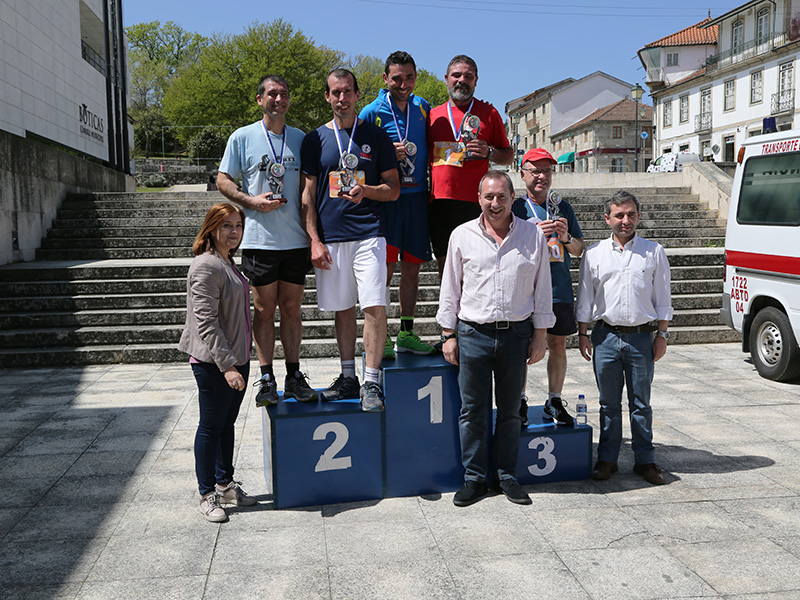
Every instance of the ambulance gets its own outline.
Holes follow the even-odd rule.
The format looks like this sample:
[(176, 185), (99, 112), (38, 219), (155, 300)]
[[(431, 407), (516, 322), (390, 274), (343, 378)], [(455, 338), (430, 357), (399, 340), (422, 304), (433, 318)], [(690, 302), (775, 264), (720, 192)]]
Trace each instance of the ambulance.
[(800, 258), (800, 129), (755, 136), (744, 142), (738, 154), (738, 163), (734, 179), (726, 232), (724, 290), (721, 314), (725, 324), (742, 333), (742, 350), (750, 353), (754, 365), (761, 376), (775, 381), (788, 381), (800, 378)]

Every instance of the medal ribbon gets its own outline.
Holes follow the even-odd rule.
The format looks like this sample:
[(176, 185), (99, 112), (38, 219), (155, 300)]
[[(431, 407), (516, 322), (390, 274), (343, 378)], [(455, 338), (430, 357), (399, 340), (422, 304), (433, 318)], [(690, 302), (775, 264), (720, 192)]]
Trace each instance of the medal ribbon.
[(282, 138), (282, 145), (280, 159), (278, 157), (265, 124), (263, 120), (260, 120), (261, 124), (267, 140), (272, 151), (274, 163), (275, 162), (282, 165), (285, 153), (286, 145), (286, 129), (285, 124), (283, 129)]
[[(448, 100), (447, 107), (448, 116), (452, 131), (456, 142), (460, 141), (461, 135), (460, 127), (457, 131), (453, 119), (451, 104), (450, 100)], [(472, 106), (473, 108), (474, 99), (473, 97), (465, 114), (471, 112)]]
[[(340, 162), (344, 168), (343, 159), (345, 154), (340, 137), (340, 131), (336, 122), (334, 118), (333, 123), (336, 136), (337, 145), (340, 153)], [(352, 148), (353, 142), (354, 137), (356, 132), (358, 117), (356, 116), (350, 137), (346, 153), (349, 154)]]
[[(526, 196), (526, 200), (534, 216), (536, 216), (536, 212), (534, 208), (534, 204), (536, 204), (531, 200), (530, 195)], [(549, 210), (547, 204), (547, 202), (545, 202), (546, 220), (550, 220), (550, 215)]]
[(406, 114), (405, 113), (406, 123), (406, 128), (405, 135), (401, 135), (399, 124), (396, 117), (392, 103), (390, 94), (388, 92), (385, 97), (388, 103), (389, 107), (394, 123), (396, 129), (399, 142), (403, 143), (407, 139), (408, 133), (410, 126), (410, 99), (407, 103)]

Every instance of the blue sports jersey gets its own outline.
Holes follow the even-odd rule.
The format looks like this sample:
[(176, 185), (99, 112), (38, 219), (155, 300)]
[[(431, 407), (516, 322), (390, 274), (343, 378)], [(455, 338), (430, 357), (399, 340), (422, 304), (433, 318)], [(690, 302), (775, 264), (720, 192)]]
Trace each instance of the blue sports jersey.
[[(570, 272), (571, 256), (565, 248), (566, 257), (563, 262), (550, 261), (554, 303), (574, 303), (572, 280)], [(512, 206), (512, 213), (520, 218), (528, 220), (535, 216), (537, 221), (547, 219), (547, 210), (533, 201), (527, 202), (526, 197), (516, 198)], [(572, 207), (567, 201), (562, 199), (558, 207), (559, 212), (567, 221), (569, 235), (582, 239), (583, 235)]]
[[(329, 174), (339, 169), (340, 153), (334, 129), (324, 125), (304, 137), (301, 150), (302, 172), (318, 178), (316, 205), (318, 217), (317, 228), (322, 243), (356, 241), (385, 235), (380, 215), (380, 203), (365, 197), (358, 205), (339, 197), (329, 197)], [(398, 168), (394, 148), (386, 132), (369, 122), (361, 121), (357, 126), (351, 152), (359, 158), (357, 170), (364, 172), (366, 184), (375, 186), (381, 183), (380, 173)], [(352, 129), (342, 129), (340, 133), (342, 146), (345, 152), (348, 146)]]
[(395, 103), (389, 104), (389, 93), (387, 89), (382, 89), (375, 100), (363, 108), (359, 116), (363, 119), (380, 127), (386, 131), (392, 143), (402, 141), (398, 131), (398, 127), (408, 140), (414, 143), (418, 149), (415, 156), (409, 158), (414, 162), (415, 169), (412, 175), (417, 185), (401, 188), (401, 194), (424, 192), (428, 192), (428, 179), (427, 175), (428, 161), (428, 151), (426, 137), (426, 122), (431, 109), (429, 103), (424, 99), (412, 94), (408, 99), (409, 126), (406, 122), (406, 111), (400, 111)]

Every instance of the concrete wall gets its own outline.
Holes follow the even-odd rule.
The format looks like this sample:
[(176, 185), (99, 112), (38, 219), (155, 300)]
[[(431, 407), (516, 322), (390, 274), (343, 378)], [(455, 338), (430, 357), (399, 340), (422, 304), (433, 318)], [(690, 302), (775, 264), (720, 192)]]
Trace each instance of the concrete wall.
[(135, 191), (135, 184), (132, 177), (46, 145), (0, 130), (0, 264), (34, 260), (36, 250), (52, 224), (57, 210), (68, 193), (109, 191), (110, 192)]
[[(716, 212), (720, 219), (727, 220), (733, 178), (712, 163), (700, 162), (687, 164), (682, 172), (672, 173), (556, 173), (553, 178), (553, 189), (584, 189), (609, 188), (609, 196), (614, 190), (644, 187), (662, 188), (667, 187), (687, 187), (703, 201), (708, 203), (709, 209)], [(516, 190), (525, 190), (518, 171), (509, 171)]]

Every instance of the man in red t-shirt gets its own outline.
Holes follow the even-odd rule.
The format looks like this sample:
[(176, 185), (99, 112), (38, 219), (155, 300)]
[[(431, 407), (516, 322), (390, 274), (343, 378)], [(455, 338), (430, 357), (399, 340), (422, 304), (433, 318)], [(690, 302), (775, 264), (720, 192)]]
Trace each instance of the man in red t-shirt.
[[(465, 55), (457, 55), (450, 61), (445, 78), (449, 96), (448, 102), (431, 110), (429, 127), (427, 136), (431, 166), (431, 203), (429, 209), (429, 227), (433, 251), (438, 263), (440, 278), (443, 270), (449, 237), (454, 228), (469, 220), (478, 218), (481, 212), (478, 203), (478, 190), (480, 179), (488, 172), (490, 161), (496, 164), (506, 165), (511, 163), (513, 155), (499, 112), (490, 104), (473, 98), (478, 78), (477, 65), (473, 59)], [(477, 138), (469, 140), (462, 136), (462, 123), (468, 113), (480, 119)]]

